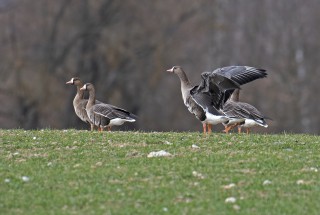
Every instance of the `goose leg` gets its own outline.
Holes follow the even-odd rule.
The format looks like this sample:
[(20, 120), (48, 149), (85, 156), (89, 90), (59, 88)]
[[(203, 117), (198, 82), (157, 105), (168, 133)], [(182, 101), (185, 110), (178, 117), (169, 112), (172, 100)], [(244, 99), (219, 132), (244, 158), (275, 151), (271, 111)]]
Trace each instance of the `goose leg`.
[(206, 123), (203, 123), (203, 134), (205, 135), (207, 131), (207, 130), (206, 127), (207, 129)]
[[(236, 126), (239, 126), (239, 123), (237, 123), (232, 125), (231, 125), (229, 129), (229, 132), (232, 128), (233, 130)], [(239, 128), (240, 127), (238, 127), (238, 128)]]
[(238, 126), (238, 133), (241, 134), (241, 126)]
[(100, 128), (101, 133), (104, 129), (103, 127), (100, 127)]
[(225, 132), (227, 134), (228, 134), (230, 129), (231, 129), (231, 126), (225, 126), (225, 129), (222, 131)]
[(212, 132), (212, 125), (210, 124), (208, 124), (208, 134), (211, 134)]
[(91, 128), (91, 131), (94, 131), (94, 125), (92, 124), (90, 124)]
[(108, 126), (108, 131), (111, 132), (111, 126)]
[(250, 132), (250, 128), (245, 129), (247, 130), (247, 134), (251, 133)]

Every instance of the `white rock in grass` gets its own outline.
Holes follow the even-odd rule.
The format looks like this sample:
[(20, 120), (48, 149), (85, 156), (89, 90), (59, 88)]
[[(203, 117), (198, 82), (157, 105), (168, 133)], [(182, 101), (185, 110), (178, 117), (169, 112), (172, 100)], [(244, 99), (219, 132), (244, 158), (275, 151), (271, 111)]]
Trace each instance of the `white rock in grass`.
[(3, 181), (6, 183), (10, 183), (10, 179), (7, 178)]
[(168, 208), (164, 207), (163, 210), (164, 212), (168, 212)]
[(312, 167), (311, 166), (310, 171), (318, 172), (318, 169), (314, 167)]
[(27, 176), (22, 176), (22, 180), (25, 182), (27, 182), (31, 179)]
[(299, 185), (305, 184), (305, 181), (303, 180), (297, 180), (296, 184)]
[(170, 154), (170, 153), (163, 150), (155, 152), (150, 152), (147, 156), (148, 158), (155, 157), (165, 157), (172, 156), (172, 154)]
[(36, 140), (37, 138), (38, 137), (33, 137), (33, 140)]
[(193, 176), (199, 178), (200, 179), (204, 179), (205, 177), (200, 173), (196, 171), (193, 171), (192, 174)]
[(168, 145), (172, 145), (174, 144), (168, 141), (165, 141), (164, 144)]
[(269, 185), (273, 183), (269, 180), (265, 180), (263, 183), (264, 187), (265, 185)]
[(234, 197), (229, 197), (225, 199), (225, 203), (235, 203), (236, 202), (236, 198)]
[(200, 149), (200, 147), (194, 144), (192, 144), (192, 148), (195, 149)]
[(240, 210), (240, 206), (238, 205), (233, 205), (233, 209), (237, 211)]
[(223, 186), (224, 189), (230, 189), (236, 186), (234, 183), (231, 183), (231, 184)]

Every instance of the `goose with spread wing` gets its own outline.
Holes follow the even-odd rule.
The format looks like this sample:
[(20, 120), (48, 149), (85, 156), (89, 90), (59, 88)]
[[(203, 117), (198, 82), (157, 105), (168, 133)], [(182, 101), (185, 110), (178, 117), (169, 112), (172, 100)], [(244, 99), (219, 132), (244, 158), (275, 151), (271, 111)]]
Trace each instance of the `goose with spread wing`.
[[(214, 125), (229, 121), (228, 117), (223, 114), (220, 110), (215, 107), (218, 105), (214, 105), (215, 101), (215, 97), (219, 98), (223, 97), (226, 90), (230, 90), (234, 89), (239, 88), (238, 84), (226, 77), (216, 74), (210, 75), (210, 77), (205, 80), (208, 86), (204, 86), (204, 83), (200, 86), (193, 86), (188, 78), (186, 74), (180, 66), (175, 66), (166, 71), (176, 74), (179, 78), (181, 83), (181, 91), (183, 100), (189, 111), (190, 112), (195, 115), (197, 119), (201, 121), (203, 126), (203, 133), (211, 133), (212, 125)], [(211, 95), (214, 94), (214, 96)]]
[(86, 111), (89, 118), (92, 123), (99, 128), (100, 131), (103, 131), (106, 127), (110, 132), (112, 126), (118, 126), (123, 124), (126, 122), (135, 122), (137, 117), (133, 114), (121, 108), (108, 104), (102, 103), (102, 102), (97, 104), (96, 102), (95, 95), (95, 89), (92, 83), (87, 83), (79, 90), (85, 90), (89, 91), (89, 97), (88, 102), (86, 106)]
[(246, 128), (247, 134), (249, 134), (250, 130), (251, 127), (260, 126), (264, 127), (268, 127), (268, 125), (265, 120), (267, 119), (258, 109), (251, 105), (247, 103), (241, 102), (239, 102), (239, 94), (240, 92), (237, 88), (233, 93), (229, 100), (224, 104), (222, 112), (228, 116), (228, 117), (232, 119), (227, 123), (225, 125), (225, 132), (228, 133), (228, 131), (237, 126), (238, 126), (238, 132), (241, 133), (241, 129), (242, 127)]
[(217, 69), (212, 72), (205, 72), (201, 74), (202, 82), (197, 86), (192, 85), (186, 74), (180, 66), (175, 66), (166, 71), (176, 74), (179, 78), (181, 83), (181, 91), (183, 100), (189, 111), (196, 116), (196, 118), (202, 122), (203, 126), (203, 132), (206, 133), (208, 127), (208, 133), (211, 133), (212, 126), (221, 123), (227, 123), (230, 119), (221, 110), (225, 101), (227, 101), (235, 89), (239, 89), (241, 85), (266, 76), (265, 70), (262, 70), (251, 67), (243, 66), (235, 66), (225, 67)]

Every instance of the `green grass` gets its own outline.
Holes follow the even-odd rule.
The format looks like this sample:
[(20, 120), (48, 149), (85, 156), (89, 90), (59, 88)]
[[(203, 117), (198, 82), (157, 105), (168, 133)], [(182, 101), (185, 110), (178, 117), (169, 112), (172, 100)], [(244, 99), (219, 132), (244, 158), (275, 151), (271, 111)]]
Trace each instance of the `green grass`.
[[(0, 130), (0, 214), (247, 214), (320, 214), (320, 136), (287, 134), (279, 135), (262, 135), (214, 134), (209, 137), (204, 137), (199, 133), (162, 133), (122, 132), (104, 133), (70, 130), (65, 131), (47, 130), (42, 131)], [(150, 151), (166, 150), (174, 156), (169, 157), (147, 158)], [(227, 197), (236, 197), (236, 203), (225, 203)], [(22, 176), (27, 176), (30, 180), (26, 182), (22, 180)], [(262, 185), (265, 180), (271, 181), (270, 185)], [(192, 144), (198, 145), (200, 149), (191, 148)], [(232, 183), (236, 185), (230, 188), (225, 186)], [(172, 144), (166, 144), (166, 140)]]

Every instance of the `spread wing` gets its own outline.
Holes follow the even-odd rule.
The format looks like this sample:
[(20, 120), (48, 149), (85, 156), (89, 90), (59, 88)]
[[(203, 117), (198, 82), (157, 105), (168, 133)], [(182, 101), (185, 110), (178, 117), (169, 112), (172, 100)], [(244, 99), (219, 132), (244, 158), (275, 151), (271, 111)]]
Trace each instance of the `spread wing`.
[(212, 114), (218, 114), (218, 112), (214, 105), (214, 101), (212, 96), (207, 93), (203, 92), (204, 93), (198, 92), (197, 92), (192, 95), (191, 96), (191, 97), (197, 105), (198, 105), (206, 112), (208, 112)]
[(206, 109), (210, 110), (212, 106), (215, 109), (220, 109), (223, 105), (225, 100), (225, 93), (228, 89), (229, 90), (239, 89), (239, 84), (228, 78), (220, 75), (218, 74), (212, 73), (207, 76), (202, 76), (202, 80), (199, 86), (193, 88), (190, 92), (190, 93), (193, 98), (203, 109)]
[[(267, 77), (267, 73), (266, 70), (247, 66), (230, 66), (226, 67), (218, 68), (212, 72), (205, 72), (201, 74), (201, 75), (203, 79), (208, 79), (213, 74), (217, 74), (226, 78), (230, 79), (235, 82), (239, 85), (242, 85), (258, 79)], [(232, 90), (227, 90), (225, 91), (223, 103), (225, 103), (230, 97), (234, 90), (230, 89)]]
[(242, 85), (258, 79), (267, 77), (267, 74), (266, 70), (247, 66), (227, 66), (229, 67), (224, 67), (216, 69), (212, 73), (218, 74), (222, 76), (226, 77), (234, 81), (240, 85)]

